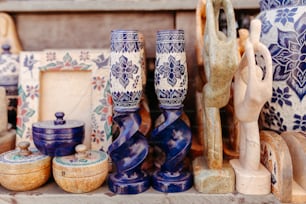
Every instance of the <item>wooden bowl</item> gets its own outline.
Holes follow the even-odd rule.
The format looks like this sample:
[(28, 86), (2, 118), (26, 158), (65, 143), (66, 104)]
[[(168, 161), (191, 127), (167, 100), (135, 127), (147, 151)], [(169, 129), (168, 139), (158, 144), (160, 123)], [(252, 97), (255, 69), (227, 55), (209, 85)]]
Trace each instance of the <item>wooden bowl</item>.
[(54, 157), (52, 167), (53, 171), (53, 175), (56, 182), (62, 189), (68, 192), (75, 193), (83, 193), (92, 191), (98, 188), (102, 185), (106, 178), (108, 173), (108, 156), (105, 152), (99, 151), (88, 151), (85, 145), (81, 144), (76, 146), (76, 154), (74, 155), (59, 157)]
[(17, 149), (6, 152), (0, 155), (0, 182), (2, 186), (10, 190), (17, 191), (25, 191), (32, 190), (39, 187), (45, 183), (49, 179), (51, 172), (51, 157), (41, 154), (36, 148), (28, 149), (31, 143), (27, 142), (20, 142)]

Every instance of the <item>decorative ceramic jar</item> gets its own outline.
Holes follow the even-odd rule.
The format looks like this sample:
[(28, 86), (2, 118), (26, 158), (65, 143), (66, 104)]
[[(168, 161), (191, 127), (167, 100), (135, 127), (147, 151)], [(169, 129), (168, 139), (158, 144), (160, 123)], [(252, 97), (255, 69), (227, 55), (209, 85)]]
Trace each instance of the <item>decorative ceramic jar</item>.
[(134, 194), (142, 192), (148, 189), (150, 185), (149, 175), (145, 172), (141, 170), (141, 166), (148, 153), (148, 144), (145, 137), (139, 130), (141, 119), (138, 112), (139, 108), (139, 104), (142, 94), (142, 82), (141, 55), (139, 35), (139, 31), (129, 30), (115, 30), (111, 32), (111, 52), (110, 56), (111, 64), (111, 72), (110, 76), (111, 88), (111, 92), (114, 105), (114, 119), (120, 128), (120, 133), (110, 146), (108, 150), (110, 156), (116, 168), (115, 172), (109, 176), (108, 182), (110, 190), (119, 194)]
[(49, 179), (51, 172), (51, 158), (48, 156), (42, 154), (35, 148), (28, 149), (31, 143), (28, 142), (20, 142), (18, 145), (19, 148), (0, 154), (0, 182), (2, 186), (10, 190), (17, 191), (25, 191), (32, 190), (39, 187), (45, 183)]
[(83, 193), (92, 191), (98, 188), (102, 185), (105, 180), (108, 173), (108, 156), (105, 152), (94, 150), (89, 151), (84, 143), (79, 145), (77, 145), (75, 149), (76, 153), (72, 155), (60, 157), (54, 157), (52, 165), (53, 176), (57, 184), (64, 190), (68, 192), (75, 193)]
[(261, 42), (267, 46), (271, 53), (273, 64), (273, 97), (263, 108), (261, 116), (263, 128), (273, 130), (279, 133), (292, 130), (299, 131), (306, 131), (306, 71), (306, 46), (305, 42), (306, 34), (306, 2), (303, 0), (260, 0), (260, 7), (261, 11), (258, 17), (262, 22)]
[(52, 121), (52, 120), (45, 121), (33, 123), (32, 127), (33, 139), (35, 145), (43, 154), (51, 156), (63, 156), (70, 155), (75, 153), (75, 146), (82, 143), (84, 138), (84, 122), (76, 120), (64, 120), (64, 112), (55, 112), (56, 120)]
[(3, 51), (0, 55), (0, 86), (5, 88), (7, 97), (9, 99), (8, 110), (8, 117), (9, 115), (8, 121), (15, 129), (16, 125), (17, 105), (18, 89), (19, 67), (19, 55), (17, 54), (12, 54), (10, 50), (10, 48), (11, 48), (9, 44), (3, 44), (2, 47)]
[(165, 160), (159, 169), (153, 174), (152, 183), (153, 188), (159, 191), (166, 192), (182, 192), (192, 187), (192, 177), (191, 173), (183, 169), (183, 162), (191, 147), (191, 133), (190, 129), (184, 121), (180, 117), (183, 111), (183, 102), (187, 93), (188, 78), (187, 74), (186, 55), (185, 51), (184, 34), (184, 30), (163, 30), (157, 32), (156, 47), (155, 80), (155, 89), (157, 97), (160, 103), (160, 108), (162, 109), (165, 120), (152, 131), (151, 135), (152, 143), (163, 151), (165, 155)]

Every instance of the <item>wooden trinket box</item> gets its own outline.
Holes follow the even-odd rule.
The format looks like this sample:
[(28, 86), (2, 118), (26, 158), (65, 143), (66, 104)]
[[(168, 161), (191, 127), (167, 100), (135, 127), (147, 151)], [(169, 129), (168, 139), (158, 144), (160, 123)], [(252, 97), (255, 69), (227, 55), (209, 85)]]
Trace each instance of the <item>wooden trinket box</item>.
[(56, 182), (62, 189), (68, 192), (75, 193), (83, 193), (92, 191), (98, 188), (102, 185), (106, 178), (108, 173), (108, 156), (105, 152), (94, 150), (88, 151), (86, 146), (84, 144), (76, 145), (76, 151), (75, 155), (72, 155), (60, 157), (54, 157), (52, 169), (53, 169), (53, 175)]
[(20, 142), (18, 145), (19, 148), (0, 154), (0, 182), (2, 186), (10, 190), (17, 191), (25, 191), (32, 190), (39, 187), (45, 183), (49, 179), (51, 172), (51, 157), (42, 154), (35, 148), (29, 149), (30, 143), (28, 142)]

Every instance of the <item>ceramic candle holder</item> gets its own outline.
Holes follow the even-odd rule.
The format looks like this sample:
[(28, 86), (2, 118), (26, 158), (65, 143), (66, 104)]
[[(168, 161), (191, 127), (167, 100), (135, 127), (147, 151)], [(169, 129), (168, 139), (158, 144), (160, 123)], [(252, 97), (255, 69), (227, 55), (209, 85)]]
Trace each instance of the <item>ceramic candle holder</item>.
[(148, 144), (143, 134), (139, 132), (139, 128), (141, 121), (141, 119), (138, 113), (140, 99), (142, 95), (141, 60), (141, 56), (139, 34), (137, 31), (129, 30), (116, 30), (111, 32), (111, 52), (110, 56), (111, 64), (111, 74), (110, 78), (111, 84), (111, 92), (114, 105), (114, 119), (120, 128), (120, 133), (118, 137), (110, 146), (108, 152), (116, 168), (115, 172), (109, 176), (108, 184), (111, 191), (120, 194), (135, 194), (140, 193), (148, 189), (150, 185), (149, 177), (145, 172), (141, 170), (141, 166), (148, 153)]
[(162, 192), (180, 192), (189, 189), (192, 185), (192, 178), (191, 174), (183, 169), (183, 162), (184, 158), (189, 151), (191, 146), (191, 131), (187, 125), (180, 117), (183, 111), (183, 102), (186, 96), (188, 79), (187, 74), (186, 55), (184, 45), (184, 30), (166, 30), (157, 32), (157, 37), (155, 78), (154, 78), (157, 97), (160, 103), (160, 107), (163, 111), (165, 121), (155, 128), (151, 135), (152, 143), (156, 145), (165, 153), (166, 157), (164, 162), (159, 169), (153, 174), (152, 183), (153, 188)]

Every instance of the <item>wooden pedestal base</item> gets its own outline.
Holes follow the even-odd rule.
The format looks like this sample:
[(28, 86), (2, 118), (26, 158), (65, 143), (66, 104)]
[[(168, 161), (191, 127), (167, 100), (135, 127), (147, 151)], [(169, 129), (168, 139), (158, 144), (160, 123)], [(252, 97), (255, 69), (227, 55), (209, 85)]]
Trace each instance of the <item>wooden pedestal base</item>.
[(196, 190), (202, 193), (215, 194), (221, 194), (230, 193), (234, 191), (235, 189), (235, 174), (233, 168), (228, 164), (230, 163), (224, 163), (222, 169), (209, 169), (205, 160), (204, 157), (198, 157), (193, 161), (194, 179), (194, 186)]
[(271, 175), (269, 171), (261, 164), (259, 166), (258, 170), (254, 171), (246, 169), (242, 167), (239, 160), (235, 159), (230, 161), (230, 163), (234, 169), (235, 170), (236, 178), (236, 189), (239, 193), (251, 195), (262, 195), (269, 194), (271, 191)]

